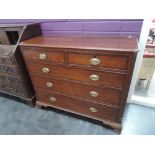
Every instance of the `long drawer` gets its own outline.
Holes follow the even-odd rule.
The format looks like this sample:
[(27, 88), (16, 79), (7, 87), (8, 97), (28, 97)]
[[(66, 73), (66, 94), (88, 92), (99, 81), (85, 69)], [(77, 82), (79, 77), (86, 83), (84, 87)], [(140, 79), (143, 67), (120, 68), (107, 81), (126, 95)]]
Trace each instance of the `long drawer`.
[(83, 69), (72, 68), (66, 67), (54, 66), (42, 64), (32, 63), (28, 63), (28, 68), (29, 66), (30, 73), (37, 73), (46, 76), (52, 76), (59, 77), (67, 79), (80, 81), (83, 82), (87, 82), (92, 84), (105, 85), (113, 87), (116, 87), (123, 88), (125, 80), (125, 75), (123, 74), (108, 72), (99, 71), (95, 71)]
[(37, 91), (37, 102), (39, 102), (47, 105), (53, 107), (57, 107), (63, 109), (70, 110), (76, 113), (82, 114), (84, 115), (93, 117), (99, 119), (104, 119), (113, 121), (117, 121), (117, 119), (118, 109), (113, 107), (105, 106), (100, 104), (96, 104), (92, 102), (89, 102), (64, 96), (52, 93), (49, 92), (38, 88)]
[(56, 78), (49, 77), (45, 78), (37, 75), (32, 75), (32, 80), (35, 87), (43, 88), (43, 89), (54, 92), (57, 92), (70, 96), (81, 98), (88, 100), (95, 101), (104, 102), (104, 104), (111, 104), (117, 106), (119, 105), (121, 97), (121, 93), (123, 93), (118, 89), (114, 89), (106, 87), (101, 87), (89, 84), (82, 84), (78, 82), (65, 80)]

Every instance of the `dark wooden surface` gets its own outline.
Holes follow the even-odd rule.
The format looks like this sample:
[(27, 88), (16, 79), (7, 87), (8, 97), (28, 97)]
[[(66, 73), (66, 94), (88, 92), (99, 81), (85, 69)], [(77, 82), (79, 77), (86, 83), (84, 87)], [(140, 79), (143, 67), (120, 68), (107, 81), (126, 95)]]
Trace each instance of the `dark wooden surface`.
[(20, 45), (25, 46), (50, 47), (57, 48), (57, 47), (61, 48), (78, 49), (86, 49), (103, 50), (125, 51), (135, 52), (138, 50), (137, 47), (137, 38), (133, 37), (134, 38), (122, 37), (105, 37), (99, 36), (101, 37), (81, 36), (62, 36), (48, 37), (40, 36), (20, 43)]
[(21, 34), (19, 42), (24, 41), (28, 39), (30, 39), (37, 36), (41, 35), (41, 28), (39, 23), (35, 23), (37, 24), (29, 24), (25, 25), (22, 31), (22, 36)]
[[(118, 37), (86, 37), (74, 36), (59, 37), (61, 36), (53, 37), (46, 37), (40, 36), (20, 43), (23, 55), (37, 96), (37, 100), (36, 104), (39, 106), (48, 106), (66, 110), (99, 120), (106, 124), (111, 126), (117, 130), (121, 130), (121, 122), (125, 106), (132, 75), (135, 60), (137, 52), (137, 42), (136, 38)], [(100, 64), (94, 65), (90, 63), (90, 59), (95, 58), (100, 59)], [(95, 81), (91, 80), (90, 75), (99, 75), (99, 80)], [(89, 93), (90, 91), (94, 91), (98, 93), (98, 97), (92, 97)], [(92, 106), (99, 110), (96, 112), (92, 112), (88, 109)], [(56, 98), (56, 102), (50, 102), (50, 96)], [(40, 59), (40, 54), (47, 55), (44, 60)], [(53, 83), (53, 87), (47, 87), (47, 82)], [(43, 69), (49, 70), (43, 73)]]

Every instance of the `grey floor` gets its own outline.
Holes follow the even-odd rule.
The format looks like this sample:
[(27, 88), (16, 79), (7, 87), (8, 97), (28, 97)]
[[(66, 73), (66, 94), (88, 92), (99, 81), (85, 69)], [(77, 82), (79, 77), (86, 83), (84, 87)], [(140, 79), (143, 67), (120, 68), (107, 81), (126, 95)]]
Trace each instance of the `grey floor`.
[[(107, 128), (97, 121), (95, 121), (67, 113), (62, 112), (55, 110), (44, 110), (32, 108), (24, 104), (19, 101), (6, 98), (1, 96), (0, 99), (0, 134), (27, 135), (48, 135), (46, 134), (55, 135), (118, 135), (117, 133)], [(123, 122), (123, 126), (122, 135), (133, 135), (142, 134), (144, 135), (155, 134), (155, 109), (150, 108), (132, 104), (128, 104), (125, 113)]]

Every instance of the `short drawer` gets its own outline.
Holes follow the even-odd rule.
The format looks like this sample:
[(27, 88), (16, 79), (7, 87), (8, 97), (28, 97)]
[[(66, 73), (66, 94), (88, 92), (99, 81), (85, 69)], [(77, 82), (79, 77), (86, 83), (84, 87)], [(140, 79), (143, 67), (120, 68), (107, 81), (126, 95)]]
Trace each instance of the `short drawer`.
[(37, 89), (37, 101), (41, 102), (39, 103), (44, 103), (52, 107), (57, 107), (63, 109), (64, 109), (88, 116), (90, 116), (99, 119), (105, 119), (113, 121), (117, 121), (117, 119), (118, 109), (116, 108), (102, 105), (93, 103), (94, 102), (89, 102), (77, 99), (71, 98), (56, 94), (52, 93), (49, 92), (42, 89)]
[(64, 52), (62, 50), (58, 50), (47, 48), (22, 48), (22, 52), (24, 56), (25, 60), (30, 61), (36, 61), (48, 63), (63, 63), (65, 62), (64, 57)]
[(123, 87), (125, 80), (125, 75), (123, 74), (107, 72), (99, 71), (94, 71), (90, 70), (73, 68), (56, 66), (48, 65), (33, 63), (29, 63), (28, 66), (29, 66), (29, 70), (31, 74), (35, 73), (46, 76), (53, 76), (67, 79), (81, 81), (81, 82), (85, 82), (93, 84), (103, 85), (115, 87), (123, 88)]
[(97, 67), (101, 67), (114, 69), (127, 70), (128, 61), (128, 57), (127, 56), (117, 55), (103, 55), (105, 54), (101, 55), (86, 54), (78, 53), (70, 53), (69, 52), (68, 57), (69, 64), (82, 65)]
[(12, 66), (8, 65), (10, 66), (4, 65), (0, 65), (0, 73), (13, 74), (14, 74), (18, 75), (19, 73), (19, 72), (16, 66)]
[(44, 78), (40, 76), (34, 75), (32, 77), (33, 83), (36, 88), (39, 87), (49, 91), (56, 92), (66, 95), (80, 98), (87, 99), (85, 100), (104, 102), (104, 104), (111, 104), (116, 106), (119, 105), (121, 97), (121, 91), (117, 89), (115, 89), (104, 87), (103, 88), (96, 86), (88, 84), (81, 84), (78, 82), (71, 82), (71, 81), (54, 78)]

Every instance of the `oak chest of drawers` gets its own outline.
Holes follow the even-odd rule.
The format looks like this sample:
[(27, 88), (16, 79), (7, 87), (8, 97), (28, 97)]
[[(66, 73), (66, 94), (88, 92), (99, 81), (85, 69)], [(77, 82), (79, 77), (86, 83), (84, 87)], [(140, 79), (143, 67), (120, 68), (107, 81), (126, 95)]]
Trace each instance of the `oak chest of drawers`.
[(136, 56), (137, 54), (137, 42), (136, 38), (120, 37), (94, 37), (88, 36), (84, 37), (80, 36), (61, 36), (49, 37), (39, 36), (20, 43), (21, 50), (27, 66), (36, 94), (36, 103), (38, 106), (53, 107), (102, 121), (103, 123), (112, 127), (117, 130), (121, 130), (121, 123), (124, 110), (126, 103), (128, 93), (133, 70)]
[[(0, 25), (0, 93), (3, 94), (8, 94), (22, 99), (26, 101), (28, 104), (33, 105), (34, 96), (34, 92), (29, 75), (27, 71), (23, 57), (20, 49), (17, 44), (21, 41), (25, 40), (40, 34), (41, 32), (38, 24), (21, 25), (17, 24), (12, 25), (8, 24), (6, 25)], [(34, 32), (32, 34), (31, 30), (32, 31)]]

